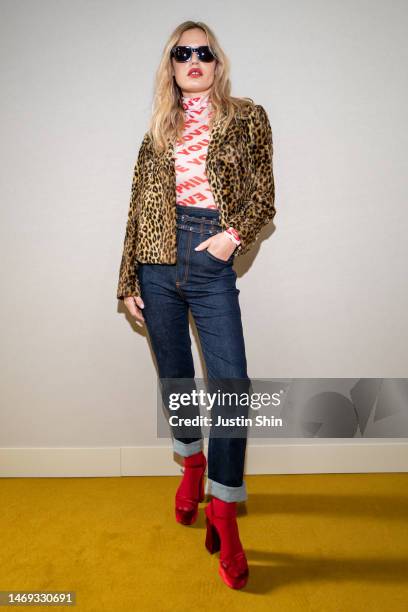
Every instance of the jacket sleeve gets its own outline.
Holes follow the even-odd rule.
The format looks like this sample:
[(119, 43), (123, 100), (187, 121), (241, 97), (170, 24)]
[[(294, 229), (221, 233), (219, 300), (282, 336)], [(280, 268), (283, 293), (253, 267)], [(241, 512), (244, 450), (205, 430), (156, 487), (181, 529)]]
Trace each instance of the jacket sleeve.
[(136, 248), (137, 226), (138, 221), (137, 214), (137, 202), (140, 186), (142, 172), (142, 168), (148, 137), (146, 133), (141, 144), (133, 173), (130, 202), (128, 212), (126, 231), (123, 246), (123, 250), (119, 274), (119, 279), (117, 289), (117, 298), (122, 300), (126, 297), (140, 295), (140, 288), (137, 273), (138, 263), (135, 257)]
[(275, 198), (275, 191), (273, 169), (273, 147), (271, 126), (265, 109), (260, 105), (255, 105), (255, 109), (249, 120), (250, 150), (250, 172), (248, 196), (234, 216), (228, 219), (228, 223), (238, 231), (241, 242), (236, 249), (235, 254), (245, 254), (258, 238), (262, 227), (272, 220), (276, 213), (274, 204)]

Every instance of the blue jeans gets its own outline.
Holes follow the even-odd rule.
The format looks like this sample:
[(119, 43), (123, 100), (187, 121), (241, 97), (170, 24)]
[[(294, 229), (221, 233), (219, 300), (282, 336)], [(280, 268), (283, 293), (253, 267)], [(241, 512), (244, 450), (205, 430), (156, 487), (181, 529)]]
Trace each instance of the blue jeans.
[[(196, 325), (205, 362), (208, 379), (248, 379), (246, 355), (238, 296), (240, 291), (236, 286), (237, 275), (233, 267), (234, 254), (226, 262), (205, 250), (195, 251), (195, 247), (213, 234), (223, 231), (219, 222), (219, 210), (177, 205), (177, 264), (155, 264), (139, 263), (138, 276), (144, 305), (143, 314), (158, 368), (159, 378), (194, 379), (195, 374), (189, 329), (188, 313), (190, 308)], [(208, 447), (208, 475), (205, 492), (228, 502), (247, 500), (247, 493), (243, 474), (247, 438), (243, 436), (225, 438), (212, 436), (210, 431)], [(203, 450), (203, 439), (199, 427), (196, 436), (189, 438), (173, 438), (173, 450), (184, 458)]]

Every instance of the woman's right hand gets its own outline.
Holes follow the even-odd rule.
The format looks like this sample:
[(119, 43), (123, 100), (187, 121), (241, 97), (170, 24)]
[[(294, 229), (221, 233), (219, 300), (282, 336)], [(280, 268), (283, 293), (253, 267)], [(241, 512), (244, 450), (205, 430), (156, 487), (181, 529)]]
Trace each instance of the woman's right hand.
[(142, 308), (144, 308), (144, 302), (140, 296), (130, 296), (124, 298), (124, 302), (129, 312), (134, 318), (139, 326), (142, 327), (145, 320), (142, 313)]

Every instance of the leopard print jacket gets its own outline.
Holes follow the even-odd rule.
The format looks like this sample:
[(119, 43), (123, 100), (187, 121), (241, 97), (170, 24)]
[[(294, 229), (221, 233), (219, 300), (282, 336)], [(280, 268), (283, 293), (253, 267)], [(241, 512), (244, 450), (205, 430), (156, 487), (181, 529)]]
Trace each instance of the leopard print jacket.
[[(235, 257), (245, 254), (259, 237), (260, 230), (276, 215), (274, 203), (275, 193), (272, 159), (273, 154), (272, 133), (267, 113), (261, 105), (250, 103), (237, 112), (226, 130), (222, 133), (225, 114), (215, 123), (210, 134), (205, 168), (214, 199), (220, 212), (220, 222), (223, 230), (232, 225), (239, 233), (241, 243), (234, 251)], [(117, 299), (141, 295), (138, 279), (138, 262), (175, 264), (177, 260), (176, 197), (176, 179), (174, 161), (174, 146), (171, 142), (165, 152), (157, 153), (153, 149), (150, 132), (146, 132), (142, 141), (134, 169), (129, 209), (117, 290)]]

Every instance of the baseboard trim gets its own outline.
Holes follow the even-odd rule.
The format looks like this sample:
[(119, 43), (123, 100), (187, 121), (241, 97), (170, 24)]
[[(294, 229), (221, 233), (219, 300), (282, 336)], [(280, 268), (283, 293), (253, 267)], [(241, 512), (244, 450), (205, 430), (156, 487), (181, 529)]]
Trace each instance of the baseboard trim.
[[(348, 473), (408, 472), (408, 440), (376, 440), (319, 441), (309, 439), (300, 441), (279, 440), (269, 444), (258, 445), (248, 444), (245, 473), (249, 475), (262, 474)], [(98, 477), (121, 476), (174, 476), (180, 474), (181, 459), (173, 453), (170, 446), (151, 447), (37, 448), (0, 448), (0, 477)]]

